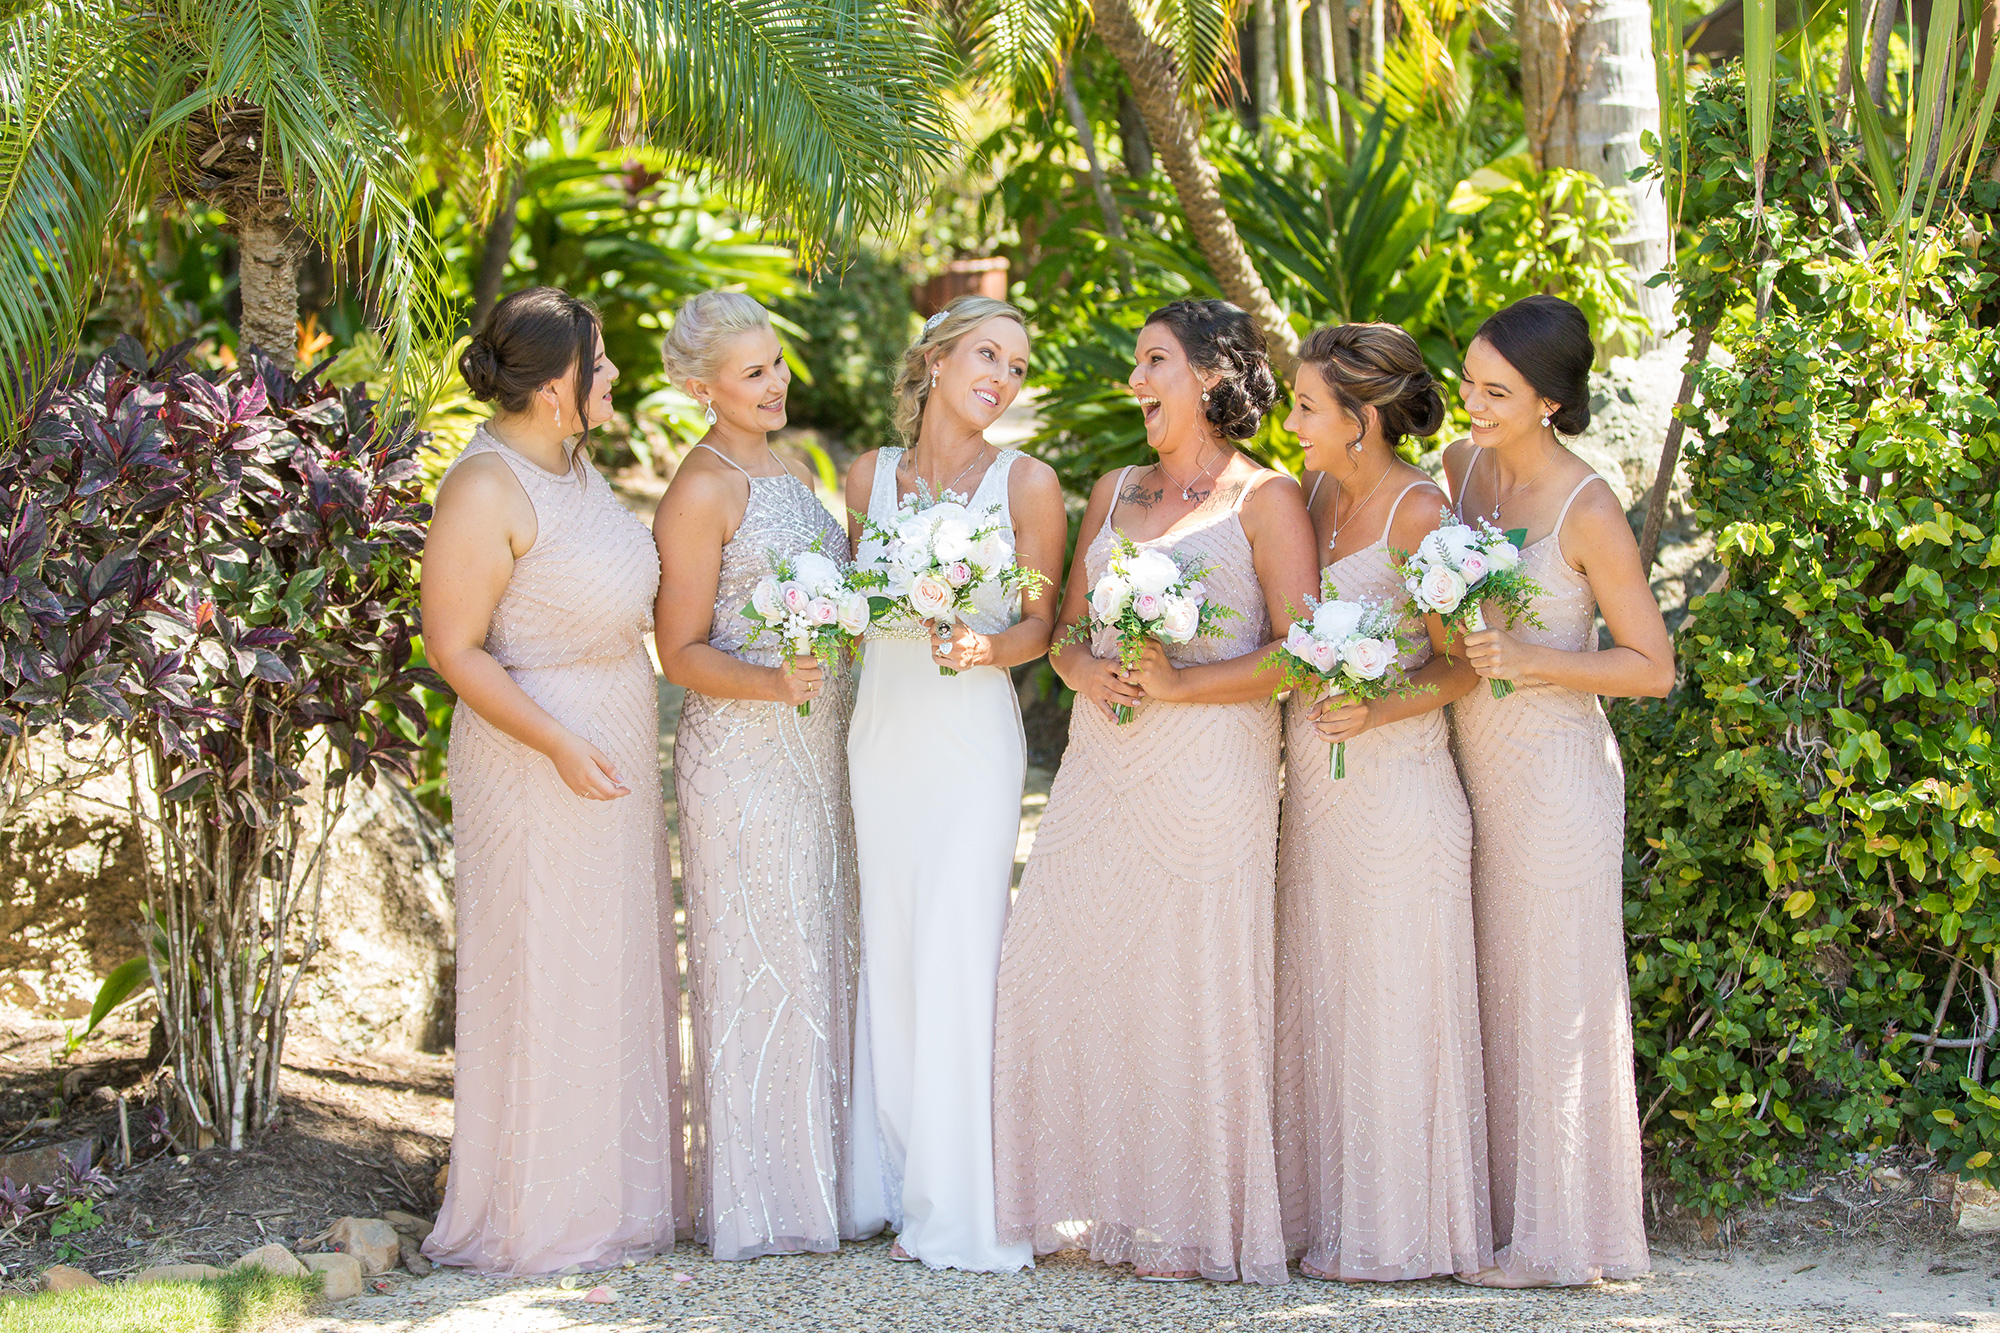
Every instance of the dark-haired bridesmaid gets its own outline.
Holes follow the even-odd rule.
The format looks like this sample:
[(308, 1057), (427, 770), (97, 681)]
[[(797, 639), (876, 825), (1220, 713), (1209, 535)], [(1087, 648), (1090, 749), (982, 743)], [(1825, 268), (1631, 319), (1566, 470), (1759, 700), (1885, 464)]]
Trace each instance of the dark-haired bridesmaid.
[[(1077, 1247), (1150, 1280), (1287, 1281), (1272, 1137), (1272, 950), (1280, 721), (1264, 659), (1316, 582), (1312, 532), (1296, 482), (1257, 464), (1231, 444), (1253, 434), (1277, 396), (1262, 339), (1243, 311), (1220, 301), (1178, 301), (1154, 313), (1139, 334), (1131, 380), (1157, 462), (1104, 476), (1093, 490), (1059, 619), (1054, 669), (1078, 695), (1068, 744), (1004, 940), (999, 982), (994, 1083), (996, 1201), (1001, 1242), (1032, 1240), (1038, 1252)], [(1063, 643), (1123, 537), (1147, 551), (1207, 561), (1206, 597), (1237, 612), (1218, 635), (1163, 650), (1155, 641), (1135, 668), (1123, 668), (1114, 637)], [(1133, 708), (1128, 726), (1112, 720), (1119, 704)]]
[[(1366, 702), (1292, 698), (1287, 707), (1287, 776), (1279, 844), (1277, 978), (1278, 1161), (1287, 1240), (1307, 1277), (1353, 1281), (1414, 1279), (1484, 1269), (1492, 1260), (1471, 896), (1472, 821), (1451, 752), (1444, 707), (1479, 683), (1464, 653), (1448, 656), (1443, 625), (1435, 615), (1404, 624), (1409, 691)], [(1408, 598), (1391, 560), (1438, 528), (1445, 497), (1429, 477), (1396, 454), (1404, 437), (1433, 435), (1444, 420), (1444, 403), (1413, 338), (1394, 324), (1352, 324), (1315, 331), (1302, 349), (1289, 428), (1300, 440), (1311, 476), (1308, 500), (1325, 577), (1340, 598), (1400, 605)], [(1347, 777), (1333, 780), (1324, 757), (1328, 743), (1347, 743)]]
[(503, 299), (464, 351), (460, 368), (474, 397), (496, 405), (441, 482), (425, 549), (421, 596), (426, 654), (458, 696), (448, 755), (457, 852), (457, 1052), (450, 1185), (424, 1252), (436, 1262), (516, 1275), (608, 1266), (671, 1249), (687, 1223), (674, 1010), (679, 987), (657, 749), (657, 693), (645, 642), (660, 574), (652, 540), (582, 453), (590, 428), (609, 419), (616, 369), (606, 357), (596, 311), (563, 291), (540, 286)]
[[(1464, 650), (1479, 676), (1517, 683), (1504, 699), (1476, 687), (1452, 707), (1454, 743), (1474, 820), (1473, 884), (1496, 1254), (1494, 1264), (1465, 1279), (1491, 1288), (1572, 1285), (1644, 1273), (1650, 1266), (1641, 1205), (1641, 1156), (1622, 909), (1625, 790), (1619, 753), (1598, 696), (1664, 697), (1675, 681), (1671, 644), (1625, 515), (1607, 484), (1560, 441), (1586, 429), (1593, 346), (1587, 321), (1575, 305), (1535, 295), (1489, 317), (1467, 350), (1460, 390), (1472, 432), (1444, 455), (1460, 518), (1525, 531), (1522, 567), (1546, 592), (1533, 603), (1543, 627), (1518, 624), (1465, 635)], [(1594, 620), (1600, 614), (1613, 642), (1601, 650)]]

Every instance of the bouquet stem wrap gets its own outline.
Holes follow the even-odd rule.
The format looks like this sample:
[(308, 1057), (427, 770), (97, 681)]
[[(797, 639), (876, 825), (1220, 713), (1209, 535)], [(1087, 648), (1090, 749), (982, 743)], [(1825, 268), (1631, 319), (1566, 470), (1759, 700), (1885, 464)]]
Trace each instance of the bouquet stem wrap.
[[(1512, 681), (1495, 678), (1489, 680), (1492, 697), (1496, 699), (1503, 699), (1513, 692), (1515, 687)], [(1488, 628), (1483, 613), (1483, 608), (1475, 603), (1472, 608), (1468, 627), (1474, 632), (1482, 632)]]

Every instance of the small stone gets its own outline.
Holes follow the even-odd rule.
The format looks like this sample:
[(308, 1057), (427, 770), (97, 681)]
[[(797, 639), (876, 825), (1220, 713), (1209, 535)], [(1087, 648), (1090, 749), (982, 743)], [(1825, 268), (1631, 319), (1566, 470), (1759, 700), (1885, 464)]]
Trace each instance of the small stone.
[(604, 1286), (597, 1286), (589, 1290), (583, 1298), (587, 1303), (606, 1304), (615, 1303), (619, 1298), (616, 1292)]
[(330, 1301), (339, 1301), (361, 1295), (364, 1289), (363, 1275), (359, 1261), (352, 1254), (340, 1253), (303, 1255), (299, 1257), (306, 1270), (323, 1274), (322, 1295)]
[(285, 1277), (297, 1277), (306, 1275), (308, 1269), (284, 1246), (272, 1243), (257, 1248), (247, 1253), (232, 1266), (234, 1270), (260, 1268), (274, 1276)]
[(433, 1270), (433, 1263), (421, 1253), (420, 1242), (404, 1234), (400, 1239), (400, 1255), (405, 1268), (415, 1276), (421, 1278), (429, 1276)]
[(2000, 1192), (1989, 1186), (1972, 1181), (1958, 1180), (1953, 1191), (1953, 1198), (1957, 1213), (1957, 1228), (1960, 1233), (1977, 1234), (2000, 1232)]
[(224, 1277), (224, 1270), (205, 1264), (169, 1264), (150, 1267), (131, 1276), (126, 1282), (136, 1284), (159, 1281), (202, 1281)]
[(56, 1265), (46, 1270), (43, 1275), (44, 1290), (53, 1293), (61, 1293), (100, 1287), (102, 1283), (89, 1273), (64, 1265)]
[(434, 1226), (432, 1222), (411, 1214), (392, 1209), (383, 1211), (381, 1218), (392, 1226), (399, 1235), (415, 1238), (420, 1242), (429, 1236)]
[(378, 1276), (393, 1270), (401, 1256), (400, 1239), (392, 1226), (384, 1220), (343, 1217), (330, 1228), (329, 1239), (335, 1249), (355, 1256), (366, 1276)]
[(41, 1187), (51, 1185), (56, 1181), (62, 1163), (66, 1158), (79, 1167), (90, 1166), (96, 1159), (98, 1144), (94, 1137), (70, 1140), (0, 1157), (0, 1178), (10, 1179), (18, 1185)]

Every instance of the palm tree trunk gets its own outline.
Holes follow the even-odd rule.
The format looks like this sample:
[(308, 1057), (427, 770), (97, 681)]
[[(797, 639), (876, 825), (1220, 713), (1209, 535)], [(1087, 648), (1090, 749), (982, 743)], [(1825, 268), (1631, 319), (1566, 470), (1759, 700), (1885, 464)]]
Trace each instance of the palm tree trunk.
[(239, 343), (241, 348), (258, 347), (289, 371), (297, 359), (298, 292), (297, 253), (290, 216), (256, 216), (239, 222), (235, 228), (238, 241), (238, 273), (241, 304)]
[(1152, 147), (1141, 111), (1128, 90), (1121, 89), (1118, 102), (1118, 119), (1122, 158), (1126, 176), (1133, 181), (1142, 180), (1152, 173), (1154, 164)]
[(498, 300), (511, 252), (523, 182), (519, 172), (511, 172), (504, 194), (483, 234), (478, 271), (474, 280), (471, 328), (479, 329)]
[(1362, 0), (1362, 18), (1360, 27), (1359, 64), (1356, 79), (1357, 91), (1365, 92), (1371, 80), (1379, 80), (1382, 75), (1386, 41), (1385, 0)]
[[(1336, 62), (1333, 11), (1334, 0), (1312, 0), (1306, 44), (1314, 110), (1329, 127), (1338, 127), (1341, 109), (1337, 92), (1338, 66)], [(1345, 150), (1346, 137), (1342, 134), (1338, 140)]]
[(1303, 19), (1308, 0), (1281, 0), (1284, 6), (1283, 96), (1286, 113), (1295, 120), (1303, 120), (1307, 113), (1307, 106), (1304, 61), (1304, 34)]
[(1645, 286), (1646, 280), (1672, 265), (1672, 234), (1662, 190), (1657, 179), (1630, 180), (1633, 170), (1650, 164), (1640, 135), (1657, 127), (1659, 106), (1651, 39), (1651, 12), (1646, 0), (1530, 0), (1521, 11), (1519, 27), (1526, 130), (1538, 165), (1591, 172), (1610, 190), (1622, 195), (1632, 211), (1633, 223), (1615, 247), (1634, 272), (1634, 298), (1656, 336), (1642, 339), (1638, 352), (1654, 346), (1674, 325), (1672, 288)]
[(1279, 109), (1279, 94), (1277, 31), (1274, 0), (1254, 0), (1252, 15), (1254, 68), (1253, 87), (1253, 116), (1261, 130), (1263, 118)]
[(1065, 107), (1084, 152), (1090, 181), (1108, 236), (1124, 241), (1126, 234), (1116, 201), (1099, 159), (1094, 128), (1073, 81), (1069, 65), (1065, 63), (1059, 67), (1059, 88)]
[(1866, 84), (1867, 94), (1873, 104), (1880, 108), (1886, 99), (1887, 69), (1890, 41), (1898, 15), (1903, 6), (1899, 0), (1879, 0), (1870, 40), (1870, 54)]
[(1650, 493), (1640, 543), (1642, 573), (1649, 577), (1658, 552), (1667, 500), (1672, 490), (1685, 423), (1680, 414), (1693, 399), (1696, 372), (1706, 363), (1715, 330), (1715, 325), (1705, 325), (1694, 332), (1676, 405), (1676, 411), (1667, 431), (1653, 487)]
[(1127, 0), (1094, 0), (1096, 31), (1126, 74), (1151, 140), (1172, 183), (1192, 231), (1225, 297), (1246, 311), (1265, 338), (1274, 368), (1287, 376), (1297, 364), (1298, 337), (1254, 267), (1221, 200), (1219, 175), (1201, 151), (1198, 122), (1180, 95), (1181, 79), (1167, 54), (1147, 35)]

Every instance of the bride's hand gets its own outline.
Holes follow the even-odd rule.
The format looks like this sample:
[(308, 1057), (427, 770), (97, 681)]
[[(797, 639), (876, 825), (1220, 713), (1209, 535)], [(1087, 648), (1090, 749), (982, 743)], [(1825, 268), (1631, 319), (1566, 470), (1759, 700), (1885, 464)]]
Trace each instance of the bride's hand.
[(973, 631), (962, 623), (954, 623), (952, 637), (948, 639), (937, 638), (937, 625), (930, 622), (933, 659), (940, 665), (959, 671), (992, 664), (994, 660), (991, 641), (987, 636)]
[(1143, 698), (1144, 692), (1136, 683), (1126, 680), (1118, 657), (1102, 658), (1090, 654), (1076, 671), (1076, 679), (1070, 683), (1078, 696), (1094, 704), (1109, 718), (1114, 718), (1113, 708), (1117, 706), (1132, 707)]

